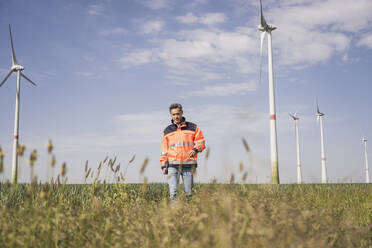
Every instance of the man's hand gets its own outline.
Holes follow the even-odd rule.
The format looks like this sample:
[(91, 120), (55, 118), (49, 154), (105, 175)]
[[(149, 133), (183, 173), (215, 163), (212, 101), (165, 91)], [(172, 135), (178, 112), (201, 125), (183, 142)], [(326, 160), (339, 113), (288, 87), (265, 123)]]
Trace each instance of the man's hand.
[(163, 175), (167, 175), (168, 173), (167, 169), (165, 166), (162, 170)]
[(190, 150), (189, 154), (188, 152), (189, 157), (191, 157), (191, 158), (195, 156), (196, 154), (195, 150)]

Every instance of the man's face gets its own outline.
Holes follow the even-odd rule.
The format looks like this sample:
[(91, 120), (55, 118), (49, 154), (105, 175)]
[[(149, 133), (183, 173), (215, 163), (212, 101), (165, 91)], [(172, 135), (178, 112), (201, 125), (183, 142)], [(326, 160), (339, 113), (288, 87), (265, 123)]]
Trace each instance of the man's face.
[(183, 114), (181, 110), (178, 108), (174, 108), (176, 109), (171, 109), (170, 114), (172, 118), (174, 123), (176, 124), (180, 124), (180, 123), (182, 119), (182, 114)]

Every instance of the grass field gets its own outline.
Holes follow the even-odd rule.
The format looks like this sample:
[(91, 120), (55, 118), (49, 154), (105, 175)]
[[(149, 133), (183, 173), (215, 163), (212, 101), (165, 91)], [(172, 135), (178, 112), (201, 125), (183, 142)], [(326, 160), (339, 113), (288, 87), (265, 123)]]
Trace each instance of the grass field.
[(52, 185), (22, 184), (14, 186), (7, 184), (0, 185), (0, 247), (372, 247), (372, 185), (362, 184), (295, 185), (195, 184), (193, 198), (187, 199), (183, 193), (175, 204), (170, 205), (168, 201), (168, 189), (166, 184), (121, 184)]

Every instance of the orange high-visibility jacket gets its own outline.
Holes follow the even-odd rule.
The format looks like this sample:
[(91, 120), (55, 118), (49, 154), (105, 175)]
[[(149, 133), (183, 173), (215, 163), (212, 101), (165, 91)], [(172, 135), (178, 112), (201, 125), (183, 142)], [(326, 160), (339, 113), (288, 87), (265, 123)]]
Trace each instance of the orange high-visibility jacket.
[[(162, 138), (161, 147), (161, 154), (160, 161), (161, 169), (168, 166), (173, 167), (178, 167), (181, 163), (183, 167), (197, 166), (197, 154), (203, 151), (205, 148), (205, 139), (201, 131), (197, 125), (191, 122), (187, 122), (183, 116), (181, 123), (178, 125), (174, 124), (172, 119), (172, 124), (165, 128)], [(195, 157), (189, 157), (188, 153), (193, 149), (196, 153)]]

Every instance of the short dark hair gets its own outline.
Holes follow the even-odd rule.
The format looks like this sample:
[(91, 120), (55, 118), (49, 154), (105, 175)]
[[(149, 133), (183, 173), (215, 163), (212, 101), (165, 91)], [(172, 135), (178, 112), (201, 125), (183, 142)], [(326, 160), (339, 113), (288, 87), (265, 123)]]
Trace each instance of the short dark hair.
[(174, 103), (169, 106), (169, 111), (171, 111), (173, 109), (178, 109), (176, 108), (180, 109), (181, 112), (183, 112), (182, 107), (182, 105), (178, 103)]

